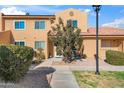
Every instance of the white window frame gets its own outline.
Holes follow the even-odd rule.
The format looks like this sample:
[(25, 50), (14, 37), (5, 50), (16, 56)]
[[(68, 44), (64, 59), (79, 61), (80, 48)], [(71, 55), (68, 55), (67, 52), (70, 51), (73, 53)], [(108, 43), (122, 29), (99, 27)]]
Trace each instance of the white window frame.
[(17, 42), (24, 42), (25, 46), (24, 44), (25, 47), (27, 45), (25, 40), (15, 40), (15, 44)]
[[(13, 28), (15, 31), (19, 30), (18, 31), (26, 30), (26, 20), (14, 20), (13, 24)], [(17, 21), (24, 21), (24, 29), (16, 29), (15, 26), (15, 22), (19, 22)]]
[[(46, 30), (46, 20), (35, 20), (34, 23), (34, 29), (39, 31), (40, 30), (44, 30), (42, 31)], [(45, 29), (36, 29), (35, 26), (35, 22), (38, 21), (44, 21), (45, 23)]]
[(45, 47), (41, 49), (43, 49), (44, 50), (46, 46), (46, 41), (41, 40), (37, 40), (35, 41), (34, 42), (34, 48), (37, 49), (35, 46), (35, 42), (44, 42), (45, 43)]

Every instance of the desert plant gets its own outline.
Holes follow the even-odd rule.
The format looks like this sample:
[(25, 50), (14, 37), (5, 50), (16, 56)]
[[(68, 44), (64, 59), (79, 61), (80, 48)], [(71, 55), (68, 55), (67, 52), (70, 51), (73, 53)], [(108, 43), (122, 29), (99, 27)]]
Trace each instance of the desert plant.
[[(72, 60), (73, 49), (79, 50), (78, 49), (80, 48), (81, 40), (80, 34), (80, 30), (79, 28), (75, 28), (71, 25), (72, 21), (72, 20), (69, 21), (67, 25), (64, 25), (63, 21), (60, 17), (58, 20), (58, 24), (56, 24), (50, 28), (52, 28), (52, 30), (50, 30), (48, 34), (49, 38), (54, 44), (55, 47), (56, 45), (57, 53), (58, 55), (62, 55), (64, 56), (63, 60), (64, 58), (66, 62), (67, 60), (68, 62)], [(52, 25), (54, 23), (52, 19), (52, 23), (51, 21)]]

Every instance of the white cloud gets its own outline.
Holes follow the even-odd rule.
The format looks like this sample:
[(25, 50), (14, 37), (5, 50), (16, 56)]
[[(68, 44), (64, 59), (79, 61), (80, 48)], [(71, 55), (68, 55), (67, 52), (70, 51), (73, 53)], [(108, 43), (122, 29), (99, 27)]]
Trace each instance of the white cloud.
[(91, 9), (85, 9), (79, 8), (80, 11), (83, 11), (89, 13), (91, 12)]
[(26, 13), (26, 12), (19, 10), (15, 7), (9, 7), (7, 8), (2, 8), (0, 11), (0, 12), (5, 14), (6, 15), (25, 15)]
[[(89, 13), (92, 15), (90, 16), (96, 16), (96, 13), (94, 12)], [(100, 14), (99, 13), (99, 15), (100, 15)]]
[(106, 23), (101, 26), (103, 27), (112, 27), (117, 28), (124, 27), (124, 18), (119, 18), (121, 19), (116, 19), (112, 22)]
[(84, 11), (88, 13), (92, 12), (91, 11), (90, 9), (85, 9)]
[[(96, 16), (96, 14), (93, 10), (89, 9), (85, 9), (79, 8), (80, 12), (81, 11), (87, 12), (89, 15), (93, 16)], [(99, 12), (99, 17), (101, 15)]]

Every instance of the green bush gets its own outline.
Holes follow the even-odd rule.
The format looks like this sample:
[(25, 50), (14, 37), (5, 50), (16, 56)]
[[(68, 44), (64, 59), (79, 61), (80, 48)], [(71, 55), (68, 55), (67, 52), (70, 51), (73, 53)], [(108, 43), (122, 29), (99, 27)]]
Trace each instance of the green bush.
[(107, 52), (106, 50), (106, 59), (107, 63), (114, 65), (121, 65), (119, 66), (124, 65), (124, 53), (119, 51), (108, 50)]
[(38, 48), (36, 52), (35, 50), (35, 56), (36, 60), (34, 60), (34, 63), (37, 64), (41, 63), (44, 58), (45, 60), (45, 55), (42, 48)]
[(34, 52), (32, 48), (24, 46), (8, 45), (0, 45), (0, 78), (6, 82), (15, 82), (19, 80), (22, 76), (24, 76), (27, 71), (28, 71), (29, 67), (31, 64), (34, 54)]

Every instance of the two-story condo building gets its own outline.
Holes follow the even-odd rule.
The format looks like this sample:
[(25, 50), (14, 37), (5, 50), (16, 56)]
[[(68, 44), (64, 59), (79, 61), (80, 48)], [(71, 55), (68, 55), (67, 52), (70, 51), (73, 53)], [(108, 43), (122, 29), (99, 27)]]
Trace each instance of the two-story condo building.
[[(67, 21), (71, 19), (72, 21), (73, 19), (73, 26), (76, 26), (81, 29), (81, 35), (83, 39), (84, 50), (84, 54), (85, 54), (90, 58), (94, 58), (94, 55), (96, 51), (96, 47), (95, 28), (88, 28), (87, 17), (87, 13), (85, 12), (74, 9), (66, 9), (68, 10), (61, 11), (57, 13), (54, 15), (5, 15), (1, 13), (0, 16), (0, 43), (9, 44), (13, 43), (14, 44), (24, 46), (29, 46), (35, 49), (39, 48), (43, 48), (44, 49), (45, 57), (47, 58), (51, 56), (56, 56), (56, 49), (50, 41), (49, 43), (48, 37), (48, 33), (51, 28), (51, 25), (50, 20), (52, 19), (56, 21), (57, 21), (60, 16), (62, 18), (64, 23), (67, 24)], [(100, 58), (105, 58), (105, 54), (106, 50), (110, 49), (124, 52), (124, 31), (123, 29), (111, 28), (100, 28), (99, 35), (99, 50)]]

